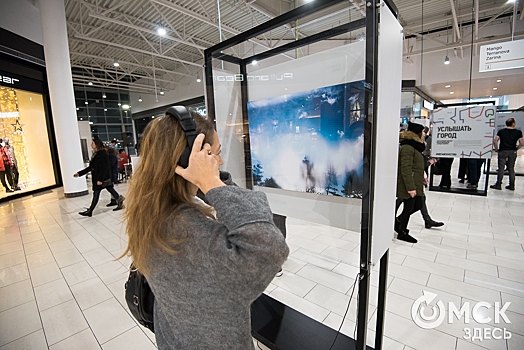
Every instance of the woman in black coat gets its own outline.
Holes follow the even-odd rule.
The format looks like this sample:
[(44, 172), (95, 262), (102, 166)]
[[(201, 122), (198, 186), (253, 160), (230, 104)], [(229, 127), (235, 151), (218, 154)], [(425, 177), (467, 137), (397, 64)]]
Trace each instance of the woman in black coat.
[(103, 182), (107, 180), (111, 180), (111, 171), (108, 153), (100, 139), (93, 139), (91, 146), (95, 152), (90, 162), (89, 166), (73, 175), (75, 177), (82, 176), (90, 172), (92, 173), (92, 182), (93, 198), (90, 206), (86, 211), (78, 213), (81, 215), (90, 217), (99, 200), (101, 190), (104, 188), (110, 192), (113, 198), (117, 198), (117, 207), (113, 210), (116, 211), (122, 209), (123, 205), (124, 197), (118, 194), (114, 188), (112, 183), (108, 186), (103, 186)]

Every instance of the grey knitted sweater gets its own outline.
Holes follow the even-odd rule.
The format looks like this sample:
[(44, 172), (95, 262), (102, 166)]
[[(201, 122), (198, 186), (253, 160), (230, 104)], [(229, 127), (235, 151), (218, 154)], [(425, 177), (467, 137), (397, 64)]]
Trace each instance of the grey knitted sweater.
[(151, 254), (151, 269), (148, 280), (155, 295), (154, 319), (157, 344), (160, 350), (171, 349), (181, 350), (208, 349), (248, 350), (254, 348), (251, 336), (250, 305), (267, 287), (283, 263), (289, 252), (283, 236), (273, 222), (272, 215), (265, 194), (232, 186), (211, 189), (206, 195), (206, 201), (216, 209), (217, 221), (210, 219), (199, 210), (189, 205), (183, 206), (166, 220), (164, 235), (187, 238), (178, 254), (172, 255), (156, 249)]

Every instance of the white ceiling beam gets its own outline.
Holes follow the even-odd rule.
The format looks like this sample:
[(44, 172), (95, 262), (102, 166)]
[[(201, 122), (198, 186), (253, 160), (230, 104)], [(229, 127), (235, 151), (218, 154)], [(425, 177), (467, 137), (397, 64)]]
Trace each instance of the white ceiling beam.
[[(156, 36), (158, 35), (156, 31), (152, 30), (128, 23), (114, 19), (103, 16), (93, 13), (89, 13), (89, 16), (95, 18), (112, 23), (124, 26), (130, 28), (134, 29), (140, 32), (145, 32)], [(164, 38), (184, 44), (193, 47), (204, 50), (206, 47), (190, 42), (167, 35), (164, 35), (163, 38)], [(126, 19), (131, 20), (127, 16)]]
[(176, 58), (159, 54), (149, 52), (149, 51), (145, 50), (115, 43), (97, 39), (85, 36), (79, 35), (75, 35), (75, 38), (79, 39), (93, 42), (119, 48), (126, 50), (134, 51), (149, 55), (151, 55), (168, 60), (174, 61), (194, 66), (201, 67), (201, 64), (196, 63)]
[[(444, 51), (452, 49), (457, 49), (461, 47), (470, 47), (470, 44), (458, 43), (454, 43), (452, 44), (434, 48), (428, 49), (424, 49), (424, 51), (417, 51), (409, 53), (404, 53), (404, 57), (421, 55), (422, 54), (427, 54)], [(505, 34), (503, 35), (495, 36), (478, 40), (473, 42), (473, 44), (481, 45), (490, 43), (495, 42), (500, 42), (506, 40), (511, 40), (511, 34)], [(515, 38), (519, 38), (524, 37), (524, 32), (515, 33)]]
[(454, 28), (455, 29), (457, 38), (460, 43), (461, 40), (461, 36), (460, 29), (458, 24), (458, 20), (455, 8), (454, 0), (450, 0), (450, 2), (452, 13), (453, 18)]
[[(148, 0), (152, 2), (159, 4), (177, 11), (193, 18), (199, 20), (216, 28), (220, 27), (215, 23), (206, 17), (177, 4), (164, 0)], [(241, 33), (241, 31), (237, 30), (226, 25), (222, 24), (221, 28), (225, 31), (236, 35)], [(254, 43), (267, 49), (271, 49), (272, 48), (258, 41), (259, 40), (249, 39), (249, 41)], [(294, 59), (294, 58), (288, 55), (283, 55), (289, 58)]]
[[(88, 66), (77, 64), (72, 64), (72, 67), (77, 68), (88, 70), (94, 70), (98, 71), (103, 72), (109, 75), (112, 74), (121, 74), (120, 78), (113, 78), (114, 81), (121, 81), (121, 80), (124, 76), (128, 76), (141, 79), (146, 79), (153, 80), (153, 77), (125, 72), (121, 71), (114, 70), (110, 70), (105, 68), (97, 68), (92, 66)], [(156, 78), (157, 81), (161, 81), (178, 85), (187, 85), (173, 80), (169, 80)]]
[[(91, 58), (99, 60), (103, 60), (111, 62), (115, 62), (113, 58), (103, 57), (79, 52), (75, 52), (71, 51), (69, 55), (74, 55), (82, 57)], [(152, 67), (144, 64), (138, 64), (131, 62), (119, 60), (119, 64), (124, 64), (130, 66), (137, 67), (145, 69), (153, 69)], [(192, 77), (192, 75), (175, 71), (165, 70), (156, 68), (155, 70), (184, 76), (191, 77)], [(74, 61), (73, 58), (72, 61)]]

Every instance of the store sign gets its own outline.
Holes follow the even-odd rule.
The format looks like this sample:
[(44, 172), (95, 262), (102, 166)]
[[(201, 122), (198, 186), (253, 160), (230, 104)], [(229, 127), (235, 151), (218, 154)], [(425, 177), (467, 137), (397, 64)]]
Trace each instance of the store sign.
[(433, 120), (434, 125), (432, 132), (433, 137), (431, 155), (435, 157), (444, 157), (479, 158), (486, 159), (491, 157), (494, 125), (495, 124), (496, 106), (484, 106), (470, 107), (464, 106), (462, 107), (438, 109), (434, 111)]
[(524, 39), (520, 40), (517, 40), (508, 42), (493, 44), (481, 46), (480, 53), (480, 57), (479, 72), (485, 72), (518, 68), (524, 67)]
[(0, 75), (0, 81), (6, 84), (10, 84), (14, 85), (15, 83), (19, 82), (19, 79), (12, 78), (8, 76), (3, 75), (5, 76)]
[[(274, 80), (281, 81), (287, 79), (293, 79), (293, 73), (286, 73), (282, 74), (275, 74), (267, 75), (269, 74), (261, 75), (247, 75), (247, 81), (267, 81)], [(216, 81), (222, 82), (225, 81), (237, 81), (239, 82), (244, 81), (244, 74), (235, 74), (233, 75), (218, 75), (215, 77)]]

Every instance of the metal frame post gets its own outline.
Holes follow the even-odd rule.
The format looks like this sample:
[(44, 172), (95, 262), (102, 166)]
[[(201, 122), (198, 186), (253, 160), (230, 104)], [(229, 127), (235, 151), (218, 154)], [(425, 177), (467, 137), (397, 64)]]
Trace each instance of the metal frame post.
[(377, 89), (377, 77), (376, 70), (378, 66), (378, 7), (380, 4), (380, 0), (371, 0), (366, 2), (366, 55), (365, 78), (365, 105), (367, 106), (366, 121), (364, 129), (364, 152), (363, 186), (364, 190), (362, 202), (362, 209), (360, 255), (360, 269), (358, 299), (357, 332), (357, 350), (366, 350), (367, 326), (368, 309), (369, 299), (371, 246), (374, 190), (373, 186), (374, 180), (374, 162), (376, 149), (373, 141), (376, 137), (375, 123), (376, 119), (377, 105), (374, 101)]

